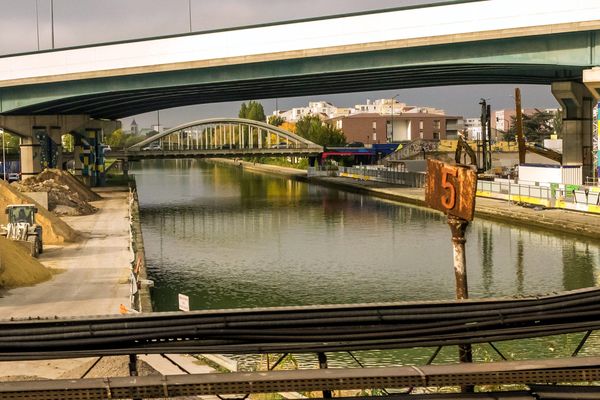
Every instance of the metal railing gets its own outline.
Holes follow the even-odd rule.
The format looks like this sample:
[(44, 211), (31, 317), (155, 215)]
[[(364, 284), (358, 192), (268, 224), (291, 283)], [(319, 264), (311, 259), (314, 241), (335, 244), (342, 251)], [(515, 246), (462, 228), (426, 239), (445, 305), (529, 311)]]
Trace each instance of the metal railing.
[(573, 204), (594, 205), (600, 205), (600, 193), (589, 189), (576, 189), (567, 187), (545, 186), (540, 186), (520, 184), (508, 180), (506, 181), (478, 181), (477, 188), (478, 192), (486, 192), (505, 196), (507, 200), (524, 198), (537, 199), (548, 202), (552, 207), (556, 201), (560, 201)]
[(398, 185), (419, 188), (425, 186), (426, 177), (426, 173), (401, 171), (385, 168), (353, 167), (308, 167), (308, 177), (323, 176), (327, 176), (348, 177), (361, 180), (367, 180), (393, 184)]

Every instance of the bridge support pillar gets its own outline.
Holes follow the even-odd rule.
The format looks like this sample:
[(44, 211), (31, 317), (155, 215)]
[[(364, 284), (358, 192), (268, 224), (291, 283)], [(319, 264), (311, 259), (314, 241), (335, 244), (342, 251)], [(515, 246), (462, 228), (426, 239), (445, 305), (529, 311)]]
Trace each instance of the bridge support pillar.
[(74, 162), (73, 167), (74, 172), (74, 176), (81, 180), (82, 180), (83, 166), (83, 160), (82, 162), (83, 154), (83, 142), (81, 137), (79, 134), (75, 134), (74, 137), (73, 158)]
[(20, 151), (21, 171), (23, 179), (39, 174), (41, 171), (41, 157), (40, 144), (36, 137), (21, 137)]
[(101, 144), (101, 129), (93, 128), (85, 128), (85, 136), (87, 143), (83, 150), (84, 155), (83, 160), (83, 167), (82, 174), (84, 177), (84, 181), (90, 186), (100, 186), (105, 184), (104, 163), (103, 150)]
[(592, 115), (594, 103), (595, 102), (592, 94), (584, 85), (576, 82), (556, 82), (552, 84), (552, 93), (561, 105), (563, 122), (562, 127), (563, 149), (563, 165), (568, 166), (581, 166), (582, 170), (580, 185), (585, 182), (585, 178), (593, 176), (592, 139)]

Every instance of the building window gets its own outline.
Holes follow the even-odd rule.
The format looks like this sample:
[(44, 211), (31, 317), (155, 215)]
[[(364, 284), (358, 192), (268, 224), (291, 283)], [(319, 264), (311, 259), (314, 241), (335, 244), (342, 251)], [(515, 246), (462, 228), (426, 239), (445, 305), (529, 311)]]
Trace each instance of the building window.
[(424, 124), (423, 120), (420, 120), (419, 123), (419, 129), (422, 130), (423, 130), (424, 126)]
[(440, 129), (441, 126), (440, 121), (441, 120), (434, 120), (433, 123), (433, 128), (436, 129)]
[(440, 135), (439, 132), (433, 132), (433, 138), (434, 140), (438, 140), (440, 139)]
[(341, 119), (336, 121), (336, 128), (341, 130), (342, 128), (343, 130), (343, 119), (342, 121)]
[(372, 126), (373, 130), (376, 130), (377, 128), (377, 122), (373, 121), (375, 122), (372, 122)]

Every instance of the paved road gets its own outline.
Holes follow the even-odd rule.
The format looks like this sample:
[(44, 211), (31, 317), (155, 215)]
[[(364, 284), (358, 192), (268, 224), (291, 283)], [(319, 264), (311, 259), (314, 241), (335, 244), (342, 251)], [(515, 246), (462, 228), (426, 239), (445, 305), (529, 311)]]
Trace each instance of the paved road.
[(40, 259), (44, 265), (63, 271), (47, 282), (31, 287), (21, 288), (9, 291), (7, 295), (0, 299), (0, 318), (22, 317), (69, 316), (117, 314), (121, 303), (128, 304), (129, 300), (129, 236), (128, 229), (127, 192), (102, 192), (104, 199), (93, 203), (100, 210), (94, 215), (64, 218), (67, 223), (83, 234), (85, 239), (81, 242), (64, 246), (49, 246)]

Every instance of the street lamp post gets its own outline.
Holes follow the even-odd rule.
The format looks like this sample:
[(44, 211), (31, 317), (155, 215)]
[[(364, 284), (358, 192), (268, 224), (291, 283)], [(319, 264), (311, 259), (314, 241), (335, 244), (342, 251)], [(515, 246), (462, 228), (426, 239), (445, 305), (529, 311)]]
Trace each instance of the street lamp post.
[(394, 105), (395, 99), (400, 95), (398, 94), (397, 94), (391, 98), (391, 138), (388, 137), (388, 143), (394, 140)]
[(0, 129), (0, 133), (2, 136), (2, 154), (3, 160), (2, 158), (3, 174), (3, 180), (6, 181), (6, 163), (5, 144), (5, 136), (4, 131), (1, 127)]

